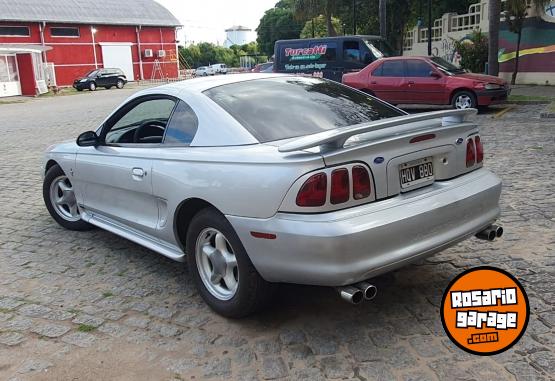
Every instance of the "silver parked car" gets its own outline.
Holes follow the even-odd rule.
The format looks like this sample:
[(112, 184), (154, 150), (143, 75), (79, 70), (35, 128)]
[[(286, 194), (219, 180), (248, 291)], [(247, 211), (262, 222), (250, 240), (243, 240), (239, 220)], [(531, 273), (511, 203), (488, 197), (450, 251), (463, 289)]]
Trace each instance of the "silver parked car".
[(84, 230), (96, 225), (178, 261), (186, 260), (203, 299), (218, 313), (236, 318), (253, 312), (267, 300), (273, 284), (282, 282), (336, 287), (344, 298), (354, 303), (373, 296), (376, 290), (366, 280), (437, 252), (473, 235), (491, 240), (502, 234), (502, 228), (492, 225), (499, 215), (500, 179), (483, 167), (483, 147), (477, 125), (467, 120), (476, 110), (452, 110), (410, 115), (371, 96), (335, 82), (315, 78), (270, 74), (241, 74), (190, 80), (140, 91), (123, 103), (94, 131), (85, 132), (75, 141), (49, 147), (44, 164), (44, 200), (51, 215), (61, 226), (74, 230)]

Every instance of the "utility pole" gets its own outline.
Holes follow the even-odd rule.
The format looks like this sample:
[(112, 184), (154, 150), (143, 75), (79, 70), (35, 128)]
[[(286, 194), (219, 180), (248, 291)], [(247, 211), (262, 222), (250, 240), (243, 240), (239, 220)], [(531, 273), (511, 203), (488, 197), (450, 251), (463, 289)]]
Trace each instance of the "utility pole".
[(432, 1), (428, 0), (428, 50), (428, 56), (432, 56), (432, 23), (433, 25), (432, 16)]
[(312, 38), (315, 38), (315, 31), (314, 18), (311, 19), (312, 31)]
[(386, 4), (386, 0), (379, 0), (379, 14), (380, 32), (380, 36), (385, 39), (387, 38), (386, 33), (387, 35), (387, 27), (386, 23), (387, 17)]
[(357, 34), (356, 27), (356, 13), (355, 9), (356, 5), (356, 0), (353, 0), (352, 3), (352, 8), (353, 26), (353, 35), (355, 35)]
[(499, 73), (498, 52), (499, 48), (499, 37), (500, 15), (500, 0), (489, 0), (488, 11), (489, 32), (488, 33), (488, 74), (490, 75), (497, 76)]

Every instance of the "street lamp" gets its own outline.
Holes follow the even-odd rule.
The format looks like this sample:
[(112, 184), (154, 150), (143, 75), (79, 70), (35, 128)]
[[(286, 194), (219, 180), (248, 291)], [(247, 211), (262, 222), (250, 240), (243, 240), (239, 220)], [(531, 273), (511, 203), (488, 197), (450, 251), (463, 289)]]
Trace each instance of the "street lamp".
[(432, 56), (432, 1), (428, 0), (428, 56)]

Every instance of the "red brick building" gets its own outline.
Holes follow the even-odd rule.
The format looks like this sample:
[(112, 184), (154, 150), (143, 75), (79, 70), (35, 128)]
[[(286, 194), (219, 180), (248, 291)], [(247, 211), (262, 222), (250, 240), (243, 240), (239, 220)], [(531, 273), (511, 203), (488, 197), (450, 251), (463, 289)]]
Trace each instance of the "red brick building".
[(0, 0), (0, 96), (29, 95), (45, 92), (48, 85), (70, 86), (74, 79), (96, 68), (117, 67), (124, 71), (129, 81), (144, 79), (177, 78), (179, 70), (177, 52), (176, 30), (180, 27), (179, 21), (165, 8), (153, 0)]

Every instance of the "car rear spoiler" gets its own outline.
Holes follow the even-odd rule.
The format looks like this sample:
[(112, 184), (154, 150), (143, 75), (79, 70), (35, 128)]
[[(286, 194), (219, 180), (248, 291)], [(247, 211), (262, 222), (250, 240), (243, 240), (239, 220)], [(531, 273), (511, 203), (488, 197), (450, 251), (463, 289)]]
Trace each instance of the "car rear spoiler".
[[(422, 129), (422, 126), (408, 126), (412, 123), (441, 118), (443, 126), (461, 123), (467, 120), (468, 117), (477, 114), (477, 109), (466, 109), (462, 110), (448, 110), (406, 115), (373, 121), (373, 122), (338, 128), (306, 136), (300, 138), (286, 143), (278, 147), (279, 152), (290, 152), (302, 150), (310, 148), (319, 147), (323, 150), (337, 149), (343, 147), (348, 138), (356, 135), (373, 132), (393, 127), (402, 127), (399, 129), (395, 129), (395, 134), (405, 133)], [(372, 136), (368, 136), (365, 141), (372, 140)]]

